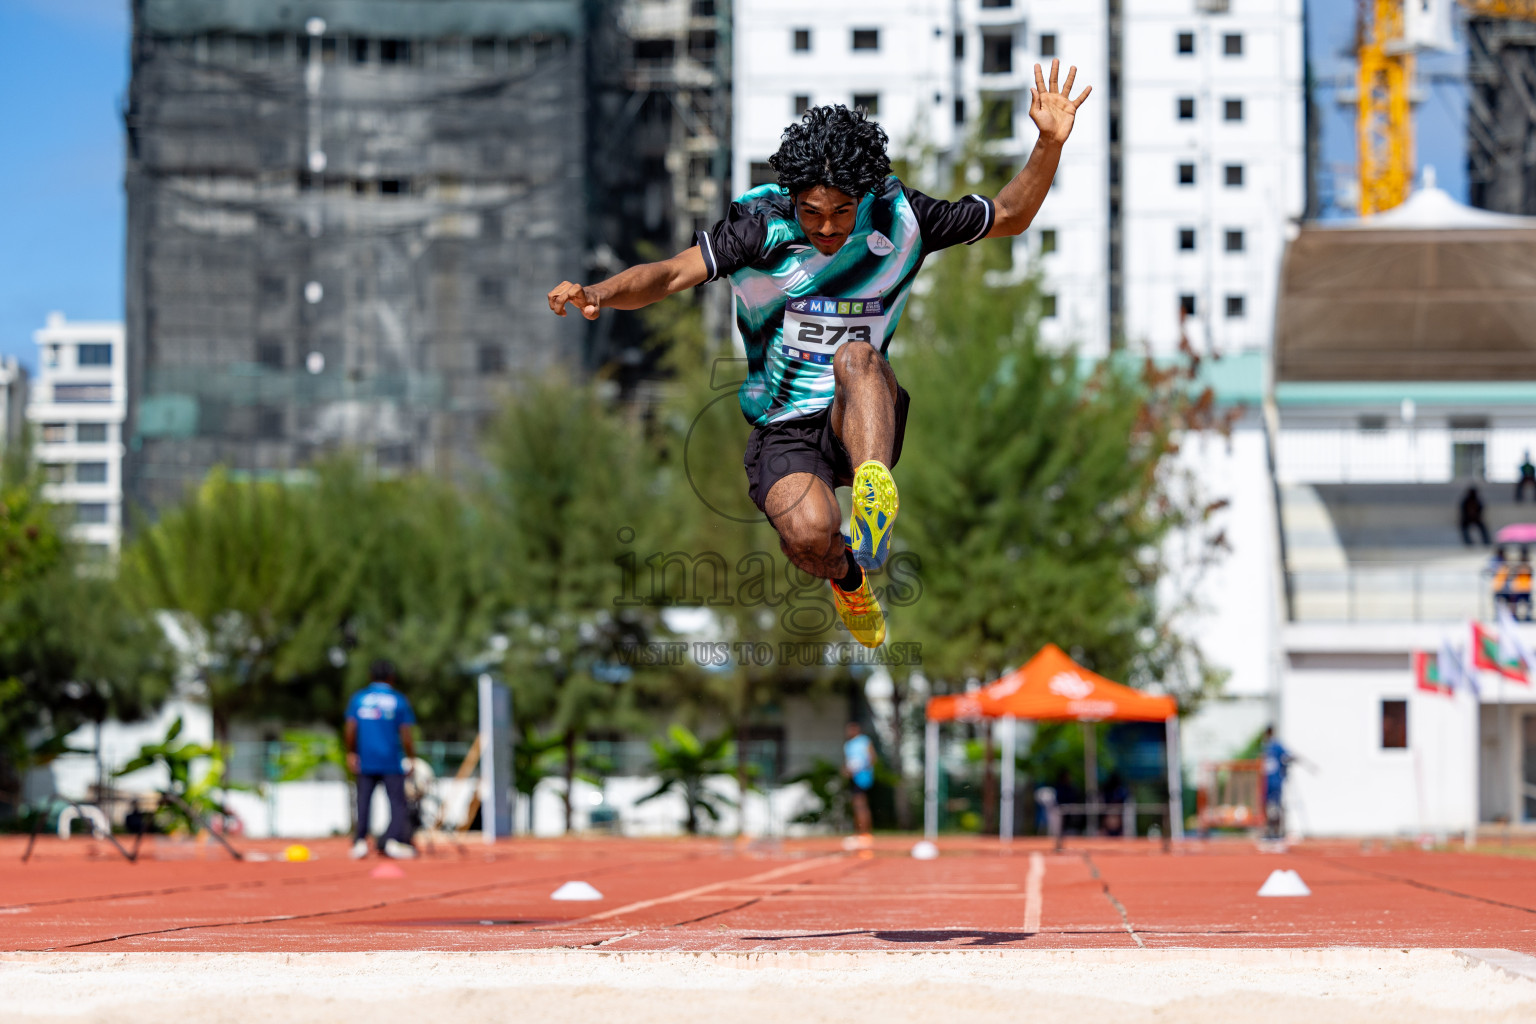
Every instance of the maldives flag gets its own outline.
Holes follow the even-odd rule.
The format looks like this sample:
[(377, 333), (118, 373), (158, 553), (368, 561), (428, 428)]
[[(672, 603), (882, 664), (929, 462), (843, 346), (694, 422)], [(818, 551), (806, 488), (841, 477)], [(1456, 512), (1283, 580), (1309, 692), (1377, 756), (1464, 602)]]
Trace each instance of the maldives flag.
[(1439, 663), (1439, 657), (1433, 652), (1415, 651), (1413, 655), (1413, 666), (1417, 689), (1445, 696), (1453, 696), (1453, 688), (1450, 683), (1442, 680)]
[(1496, 672), (1509, 679), (1523, 683), (1529, 682), (1525, 667), (1518, 658), (1512, 657), (1508, 659), (1501, 658), (1498, 634), (1486, 628), (1480, 622), (1472, 622), (1473, 640), (1473, 664), (1477, 668)]

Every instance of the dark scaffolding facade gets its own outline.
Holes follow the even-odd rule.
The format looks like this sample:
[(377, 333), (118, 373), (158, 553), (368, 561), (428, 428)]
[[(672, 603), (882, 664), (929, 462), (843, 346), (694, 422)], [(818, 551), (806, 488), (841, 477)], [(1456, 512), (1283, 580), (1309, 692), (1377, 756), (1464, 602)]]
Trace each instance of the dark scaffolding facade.
[(134, 0), (132, 74), (125, 116), (128, 146), (127, 328), (129, 364), (126, 485), (130, 502), (147, 509), (178, 498), (216, 464), (255, 477), (283, 475), (332, 450), (351, 449), (376, 466), (454, 474), (477, 467), (481, 431), (521, 374), (564, 363), (575, 372), (608, 360), (600, 335), (579, 319), (540, 315), (544, 293), (562, 278), (581, 280), (590, 269), (592, 188), (586, 157), (590, 10), (570, 0)]
[(1503, 213), (1536, 215), (1536, 22), (1473, 16), (1467, 23), (1469, 100), (1467, 117), (1469, 188), (1471, 205)]

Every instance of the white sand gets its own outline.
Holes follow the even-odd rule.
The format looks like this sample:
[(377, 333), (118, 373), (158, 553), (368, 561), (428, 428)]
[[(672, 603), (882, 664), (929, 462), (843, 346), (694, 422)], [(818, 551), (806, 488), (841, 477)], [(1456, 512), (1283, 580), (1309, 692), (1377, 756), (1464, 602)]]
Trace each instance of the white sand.
[(1489, 1024), (1536, 1021), (1536, 958), (1508, 954), (1505, 969), (1453, 950), (1334, 950), (1143, 950), (696, 954), (623, 952), (208, 954), (190, 953), (0, 954), (0, 1019), (9, 1024), (74, 1021), (272, 1024), (355, 1021), (369, 1024), (598, 1021), (733, 1024), (868, 1021), (877, 1024), (952, 1020), (1087, 1024), (1185, 1021), (1200, 1024), (1356, 1024)]

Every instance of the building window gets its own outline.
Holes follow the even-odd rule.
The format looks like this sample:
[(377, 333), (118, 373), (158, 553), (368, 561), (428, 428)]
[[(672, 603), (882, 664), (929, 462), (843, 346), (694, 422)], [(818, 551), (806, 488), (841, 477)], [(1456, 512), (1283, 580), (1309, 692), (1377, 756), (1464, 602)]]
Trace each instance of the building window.
[(51, 344), (47, 346), (45, 357), (45, 363), (48, 368), (58, 368), (60, 356), (60, 346), (57, 344)]
[(41, 429), (41, 440), (45, 443), (64, 443), (68, 441), (68, 425), (63, 423), (49, 423), (43, 425)]
[(1177, 118), (1186, 121), (1195, 119), (1195, 100), (1191, 97), (1180, 97), (1177, 101)]
[(1195, 51), (1195, 37), (1193, 32), (1177, 32), (1176, 43), (1176, 50), (1179, 55), (1192, 55)]
[(58, 403), (106, 403), (112, 401), (112, 390), (109, 384), (55, 384), (53, 388), (53, 400)]
[(286, 280), (283, 276), (277, 275), (264, 274), (259, 277), (258, 286), (260, 295), (264, 300), (273, 301), (282, 301), (286, 296)]
[(369, 39), (353, 38), (350, 42), (351, 60), (357, 64), (363, 64), (367, 62), (369, 58)]
[(477, 363), (479, 373), (483, 375), (499, 375), (505, 371), (505, 350), (500, 344), (488, 343), (479, 346)]
[(809, 52), (811, 49), (811, 30), (808, 28), (797, 28), (793, 30), (793, 50), (796, 52)]
[(410, 184), (408, 179), (381, 179), (378, 184), (380, 194), (394, 196), (410, 194)]
[(1057, 232), (1055, 229), (1042, 229), (1040, 236), (1040, 253), (1044, 255), (1055, 253), (1058, 247)]
[(281, 342), (272, 341), (258, 342), (256, 360), (259, 365), (268, 369), (281, 370), (284, 364), (284, 348)]
[(1057, 36), (1053, 33), (1042, 33), (1039, 38), (1039, 55), (1043, 58), (1054, 58), (1057, 54)]
[(1228, 187), (1242, 187), (1244, 183), (1244, 167), (1240, 164), (1230, 164), (1225, 166), (1224, 170), (1225, 176), (1225, 185)]
[(982, 72), (986, 74), (1006, 74), (1012, 72), (1013, 38), (1012, 33), (983, 33)]
[(1357, 418), (1357, 426), (1359, 431), (1363, 433), (1383, 433), (1386, 429), (1386, 415), (1374, 414), (1372, 415), (1362, 415)]
[(77, 353), (77, 366), (108, 367), (112, 365), (112, 346), (108, 343), (83, 343), (78, 346)]
[(44, 464), (44, 479), (46, 483), (53, 484), (60, 484), (65, 482), (66, 478), (66, 465), (59, 463)]
[(981, 7), (985, 9), (990, 8), (1008, 8), (1013, 6), (1012, 0), (982, 0)]
[(1452, 445), (1452, 469), (1453, 479), (1484, 480), (1486, 475), (1486, 450), (1485, 443), (1481, 441), (1454, 441)]
[(1194, 228), (1180, 228), (1178, 232), (1178, 247), (1180, 251), (1194, 251), (1196, 247), (1196, 232)]
[(1012, 138), (1014, 133), (1014, 100), (1007, 96), (991, 96), (983, 99), (982, 112), (981, 137), (988, 140)]
[(1408, 745), (1407, 733), (1408, 725), (1408, 705), (1406, 700), (1382, 700), (1381, 705), (1381, 749), (1406, 749)]
[(1242, 319), (1245, 315), (1245, 296), (1238, 294), (1226, 295), (1225, 302), (1225, 314), (1228, 319)]
[(1244, 231), (1240, 229), (1227, 229), (1225, 233), (1224, 249), (1227, 253), (1237, 253), (1245, 251), (1245, 238)]
[(496, 42), (494, 38), (477, 38), (472, 41), (471, 48), (471, 61), (474, 66), (487, 68), (495, 66)]
[(282, 438), (283, 434), (283, 415), (281, 409), (269, 408), (259, 408), (256, 413), (256, 434), (259, 439), (274, 440)]
[(965, 35), (962, 33), (956, 33), (954, 37), (954, 42), (953, 55), (955, 59), (963, 59), (965, 55)]
[(79, 524), (104, 524), (108, 522), (108, 506), (104, 503), (87, 503), (83, 502), (75, 504), (75, 522)]
[(488, 306), (502, 306), (505, 299), (505, 284), (501, 279), (487, 277), (478, 279), (478, 292), (481, 304)]
[(1195, 185), (1195, 164), (1186, 162), (1178, 164), (1178, 183), (1183, 186)]
[(964, 97), (957, 97), (954, 101), (953, 117), (955, 125), (963, 125), (966, 120), (966, 106)]
[(379, 41), (379, 58), (381, 64), (409, 64), (411, 60), (411, 45), (409, 41), (392, 39), (385, 39)]
[(797, 119), (803, 117), (810, 108), (811, 101), (811, 97), (807, 95), (794, 95), (793, 100), (794, 115)]
[(1057, 296), (1054, 294), (1043, 294), (1041, 297), (1041, 314), (1042, 318), (1054, 318), (1057, 314)]
[(754, 161), (749, 163), (749, 187), (755, 188), (765, 184), (771, 184), (778, 182), (777, 173), (771, 164), (765, 161)]
[(76, 440), (80, 443), (105, 443), (108, 439), (108, 429), (106, 423), (78, 423), (76, 430)]
[(1179, 296), (1179, 305), (1181, 317), (1192, 317), (1196, 315), (1197, 308), (1195, 295), (1190, 293), (1184, 293)]
[(1241, 56), (1243, 53), (1243, 36), (1238, 33), (1229, 33), (1224, 36), (1224, 47), (1223, 51), (1225, 56)]
[(851, 46), (854, 51), (879, 51), (879, 29), (852, 29), (852, 35)]
[(1227, 99), (1224, 103), (1224, 119), (1229, 122), (1241, 122), (1244, 118), (1243, 99)]
[(76, 483), (87, 484), (103, 484), (107, 482), (108, 476), (108, 466), (106, 462), (80, 462), (75, 465), (74, 479)]
[(855, 109), (863, 109), (868, 116), (877, 116), (879, 112), (879, 94), (874, 93), (866, 94), (853, 94), (853, 105)]

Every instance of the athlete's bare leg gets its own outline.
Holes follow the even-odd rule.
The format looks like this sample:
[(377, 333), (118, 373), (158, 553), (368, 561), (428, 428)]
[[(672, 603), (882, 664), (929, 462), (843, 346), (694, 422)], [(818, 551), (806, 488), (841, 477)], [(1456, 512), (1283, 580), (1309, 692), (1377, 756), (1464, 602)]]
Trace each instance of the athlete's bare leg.
[(866, 342), (852, 342), (841, 346), (833, 360), (836, 389), (829, 420), (833, 431), (848, 452), (851, 466), (855, 467), (874, 459), (889, 468), (892, 459), (895, 431), (895, 403), (897, 395), (897, 380), (889, 362)]
[(778, 480), (770, 489), (766, 502), (766, 514), (779, 534), (782, 550), (794, 565), (815, 576), (830, 579), (842, 579), (850, 569), (841, 532), (842, 514), (834, 493), (819, 477), (808, 473), (792, 473)]

